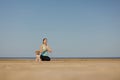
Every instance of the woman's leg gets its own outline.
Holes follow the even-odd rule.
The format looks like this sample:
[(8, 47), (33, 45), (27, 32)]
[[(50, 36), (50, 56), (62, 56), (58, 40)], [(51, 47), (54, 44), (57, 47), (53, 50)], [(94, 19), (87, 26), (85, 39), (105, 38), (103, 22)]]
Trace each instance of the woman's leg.
[(50, 57), (46, 56), (45, 55), (45, 60), (48, 61), (50, 61)]
[(40, 59), (43, 61), (50, 61), (51, 60), (50, 57), (46, 56), (42, 56), (41, 54)]

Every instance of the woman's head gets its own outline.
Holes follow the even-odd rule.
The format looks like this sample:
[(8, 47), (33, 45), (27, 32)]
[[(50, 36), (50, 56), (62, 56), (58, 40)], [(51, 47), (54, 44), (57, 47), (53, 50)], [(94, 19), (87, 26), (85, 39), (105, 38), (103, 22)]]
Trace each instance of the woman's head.
[(43, 44), (46, 44), (47, 46), (47, 38), (43, 38)]

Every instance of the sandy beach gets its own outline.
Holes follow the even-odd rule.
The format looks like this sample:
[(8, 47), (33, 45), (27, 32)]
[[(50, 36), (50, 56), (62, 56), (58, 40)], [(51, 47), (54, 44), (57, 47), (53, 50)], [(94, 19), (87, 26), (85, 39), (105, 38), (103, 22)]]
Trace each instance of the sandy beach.
[(0, 62), (0, 80), (120, 80), (120, 59), (53, 59), (52, 61), (48, 62), (43, 62), (37, 63), (33, 60), (19, 60), (21, 59), (15, 60), (17, 59), (9, 60), (1, 59)]

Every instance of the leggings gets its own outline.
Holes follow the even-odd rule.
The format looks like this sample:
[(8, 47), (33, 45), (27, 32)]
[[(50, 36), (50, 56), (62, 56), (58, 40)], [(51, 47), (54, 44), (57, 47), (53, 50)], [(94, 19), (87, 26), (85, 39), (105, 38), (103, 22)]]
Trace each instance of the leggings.
[(41, 55), (40, 58), (42, 61), (50, 61), (51, 60), (50, 57)]

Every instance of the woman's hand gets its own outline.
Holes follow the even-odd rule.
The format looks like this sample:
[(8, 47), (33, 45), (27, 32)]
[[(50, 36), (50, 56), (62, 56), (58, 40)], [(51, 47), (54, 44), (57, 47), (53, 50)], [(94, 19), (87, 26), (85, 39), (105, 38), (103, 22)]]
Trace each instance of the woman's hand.
[(50, 47), (48, 45), (47, 47), (47, 51), (51, 53), (52, 51)]

